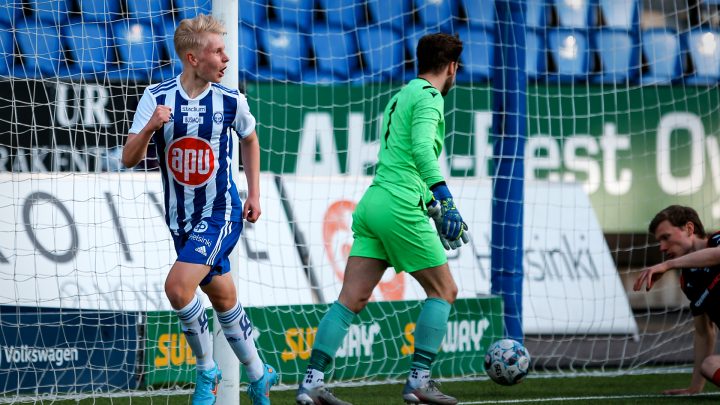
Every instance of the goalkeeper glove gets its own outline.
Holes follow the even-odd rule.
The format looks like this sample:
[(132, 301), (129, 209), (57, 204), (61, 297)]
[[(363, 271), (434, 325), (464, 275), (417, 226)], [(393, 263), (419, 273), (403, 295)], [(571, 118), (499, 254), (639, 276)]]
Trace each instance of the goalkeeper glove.
[(468, 229), (467, 225), (463, 220), (455, 205), (453, 198), (444, 181), (431, 187), (434, 197), (440, 204), (442, 219), (441, 234), (449, 241), (455, 241), (461, 238), (462, 234)]
[(454, 250), (470, 242), (470, 236), (467, 225), (463, 222), (463, 231), (458, 239), (454, 240), (449, 240), (443, 235), (442, 228), (442, 224), (443, 220), (441, 204), (433, 198), (426, 206), (428, 215), (433, 219), (438, 235), (445, 250)]
[(451, 250), (456, 248), (451, 248), (450, 244), (446, 238), (441, 234), (442, 217), (440, 205), (434, 198), (427, 204), (426, 204), (428, 216), (432, 219), (437, 231), (438, 235), (443, 246), (445, 250)]

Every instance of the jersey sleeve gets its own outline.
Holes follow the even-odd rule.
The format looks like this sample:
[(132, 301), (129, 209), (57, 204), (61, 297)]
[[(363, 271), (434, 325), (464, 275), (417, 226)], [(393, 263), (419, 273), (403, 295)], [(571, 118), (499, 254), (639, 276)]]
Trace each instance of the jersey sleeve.
[(702, 315), (706, 313), (706, 311), (705, 310), (694, 305), (690, 304), (690, 311), (692, 316), (694, 317)]
[(712, 247), (716, 247), (720, 246), (720, 231), (718, 231), (711, 235), (712, 236), (708, 239), (707, 246), (707, 247), (711, 248)]
[(254, 117), (250, 112), (246, 97), (241, 94), (238, 97), (236, 116), (234, 124), (234, 128), (241, 138), (244, 138), (250, 135), (255, 129), (256, 121)]
[(146, 88), (137, 106), (129, 132), (131, 134), (139, 134), (151, 118), (157, 105), (157, 102), (150, 92), (148, 87)]
[(425, 93), (417, 103), (414, 109), (412, 123), (412, 153), (414, 161), (420, 176), (428, 187), (444, 180), (441, 174), (438, 160), (441, 150), (441, 148), (436, 141), (439, 122), (441, 121), (444, 107), (442, 97), (431, 96), (430, 93)]

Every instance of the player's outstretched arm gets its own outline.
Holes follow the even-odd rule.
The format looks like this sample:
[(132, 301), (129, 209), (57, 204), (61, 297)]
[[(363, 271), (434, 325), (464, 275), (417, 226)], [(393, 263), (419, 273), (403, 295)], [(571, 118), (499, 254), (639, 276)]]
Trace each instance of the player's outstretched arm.
[(642, 270), (640, 275), (635, 281), (633, 288), (634, 291), (639, 291), (644, 285), (647, 292), (652, 288), (652, 287), (663, 275), (667, 271), (672, 268), (668, 266), (668, 262), (663, 262), (653, 266), (649, 267)]
[(138, 134), (129, 134), (123, 149), (122, 162), (126, 167), (130, 168), (136, 166), (145, 156), (147, 151), (147, 147), (154, 132), (162, 128), (165, 123), (169, 122), (171, 114), (171, 108), (163, 105), (157, 105), (149, 121)]
[(639, 291), (645, 284), (646, 290), (650, 290), (656, 281), (660, 279), (664, 273), (671, 269), (712, 267), (720, 264), (720, 247), (714, 247), (697, 250), (686, 255), (674, 258), (658, 264), (654, 266), (643, 269), (640, 275), (636, 280), (633, 287), (635, 291)]
[(260, 194), (259, 178), (260, 164), (260, 151), (258, 137), (254, 130), (251, 134), (241, 140), (241, 157), (248, 187), (248, 196), (243, 207), (243, 218), (252, 223), (257, 221), (261, 213), (261, 209), (259, 200)]

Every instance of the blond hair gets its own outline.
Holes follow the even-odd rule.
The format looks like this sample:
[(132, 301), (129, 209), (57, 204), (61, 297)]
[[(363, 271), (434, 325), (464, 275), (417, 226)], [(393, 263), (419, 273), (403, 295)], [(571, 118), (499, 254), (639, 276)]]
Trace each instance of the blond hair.
[(204, 45), (201, 34), (209, 32), (221, 35), (226, 33), (224, 26), (220, 21), (211, 16), (203, 14), (200, 14), (191, 19), (182, 19), (175, 31), (173, 39), (176, 53), (182, 58), (184, 52), (198, 49)]

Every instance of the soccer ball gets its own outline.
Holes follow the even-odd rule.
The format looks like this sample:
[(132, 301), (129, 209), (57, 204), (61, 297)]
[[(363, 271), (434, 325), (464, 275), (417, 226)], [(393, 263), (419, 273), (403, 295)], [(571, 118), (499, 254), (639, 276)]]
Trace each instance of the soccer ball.
[(520, 343), (511, 339), (502, 339), (491, 344), (485, 356), (484, 366), (489, 377), (498, 384), (509, 386), (521, 382), (529, 372), (530, 356), (526, 348)]

